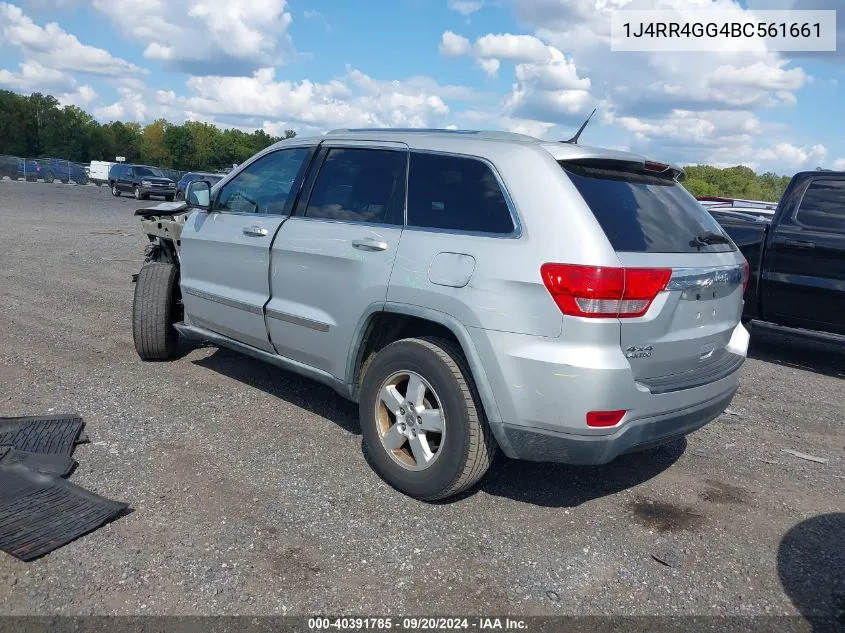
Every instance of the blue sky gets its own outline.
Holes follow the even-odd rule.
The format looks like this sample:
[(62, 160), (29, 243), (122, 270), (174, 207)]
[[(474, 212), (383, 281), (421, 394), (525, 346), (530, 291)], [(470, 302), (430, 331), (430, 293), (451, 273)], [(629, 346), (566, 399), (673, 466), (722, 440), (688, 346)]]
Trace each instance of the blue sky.
[(842, 0), (365, 0), (17, 0), (0, 2), (0, 87), (26, 93), (37, 91), (55, 94), (62, 103), (81, 106), (103, 122), (117, 119), (149, 122), (161, 116), (173, 121), (191, 119), (276, 133), (292, 128), (300, 134), (319, 133), (337, 127), (415, 126), (506, 129), (554, 139), (567, 138), (594, 107), (600, 109), (582, 142), (635, 150), (679, 163), (742, 164), (786, 174), (815, 166), (845, 168), (845, 15), (839, 20), (838, 52), (805, 54), (759, 53), (611, 53), (609, 42), (609, 10), (615, 8), (726, 8), (738, 11), (781, 8), (836, 8)]

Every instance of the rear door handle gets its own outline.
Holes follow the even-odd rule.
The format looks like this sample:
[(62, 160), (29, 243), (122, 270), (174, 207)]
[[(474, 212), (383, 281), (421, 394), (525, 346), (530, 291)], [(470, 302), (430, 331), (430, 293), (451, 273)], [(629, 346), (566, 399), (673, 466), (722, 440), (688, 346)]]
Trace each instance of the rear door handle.
[(247, 236), (254, 237), (262, 237), (268, 235), (268, 230), (258, 225), (251, 225), (243, 227), (243, 234)]
[(364, 238), (366, 239), (355, 240), (351, 243), (353, 247), (360, 250), (375, 251), (385, 251), (388, 247), (388, 242), (378, 241), (372, 238)]
[(786, 239), (782, 242), (786, 246), (797, 248), (806, 249), (815, 249), (815, 243), (808, 241), (800, 240)]

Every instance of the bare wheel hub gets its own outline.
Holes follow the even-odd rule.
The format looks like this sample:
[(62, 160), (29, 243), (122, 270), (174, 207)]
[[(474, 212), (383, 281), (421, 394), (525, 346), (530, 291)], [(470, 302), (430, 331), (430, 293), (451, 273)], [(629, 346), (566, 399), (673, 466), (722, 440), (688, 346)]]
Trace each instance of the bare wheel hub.
[(440, 455), (445, 437), (445, 418), (439, 397), (429, 382), (414, 371), (400, 371), (385, 379), (378, 393), (376, 407), (376, 424), (383, 447), (395, 462), (408, 470), (419, 471), (428, 468)]

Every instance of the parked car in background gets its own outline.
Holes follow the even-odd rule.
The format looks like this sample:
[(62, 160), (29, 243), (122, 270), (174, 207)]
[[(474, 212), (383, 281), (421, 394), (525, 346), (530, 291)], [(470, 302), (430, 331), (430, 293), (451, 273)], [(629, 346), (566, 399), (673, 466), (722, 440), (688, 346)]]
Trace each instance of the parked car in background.
[(766, 219), (748, 209), (744, 213), (714, 210), (710, 211), (742, 251), (750, 265), (750, 280), (745, 295), (744, 319), (755, 320), (755, 325), (773, 329), (797, 329), (808, 335), (845, 342), (845, 219), (845, 172), (823, 171), (800, 172), (793, 177), (773, 215)]
[(687, 435), (718, 417), (735, 397), (749, 336), (740, 322), (746, 262), (716, 222), (678, 182), (682, 170), (634, 154), (499, 132), (382, 130), (338, 130), (316, 138), (296, 138), (273, 145), (244, 163), (213, 188), (201, 180), (188, 185), (186, 203), (137, 210), (151, 245), (135, 284), (132, 333), (138, 355), (145, 360), (165, 360), (174, 354), (177, 334), (213, 342), (321, 381), (358, 404), (364, 447), (375, 470), (390, 484), (409, 495), (432, 500), (452, 496), (475, 484), (488, 470), (498, 446), (511, 458), (598, 465)]
[(12, 180), (16, 180), (19, 178), (18, 171), (20, 159), (16, 156), (4, 155), (0, 155), (0, 179), (7, 177)]
[(188, 172), (181, 178), (177, 184), (176, 200), (185, 200), (185, 192), (189, 183), (198, 180), (204, 180), (208, 181), (213, 185), (215, 184), (224, 178), (224, 174), (219, 174), (203, 172)]
[(53, 183), (56, 179), (66, 184), (71, 181), (80, 184), (87, 184), (88, 177), (84, 166), (76, 163), (61, 159), (51, 158), (36, 159), (38, 170), (38, 179), (42, 179), (47, 183)]
[(735, 210), (748, 211), (752, 211), (757, 214), (762, 215), (772, 216), (777, 208), (777, 202), (763, 201), (713, 196), (698, 196), (697, 200), (710, 211), (730, 211)]
[(130, 164), (114, 164), (110, 170), (109, 175), (109, 184), (113, 196), (120, 196), (122, 192), (131, 194), (137, 199), (146, 199), (152, 196), (161, 197), (172, 202), (175, 197), (176, 184), (172, 179), (162, 176), (160, 171), (156, 167)]
[(99, 186), (109, 183), (109, 172), (112, 166), (117, 164), (117, 163), (106, 161), (91, 161), (89, 168), (89, 180)]
[(175, 183), (179, 183), (178, 182), (186, 172), (179, 170), (168, 168), (164, 168), (158, 167), (157, 170), (163, 178), (164, 177), (168, 178)]
[(41, 165), (36, 159), (26, 159), (18, 158), (18, 179), (22, 179), (29, 182), (33, 182), (41, 178)]

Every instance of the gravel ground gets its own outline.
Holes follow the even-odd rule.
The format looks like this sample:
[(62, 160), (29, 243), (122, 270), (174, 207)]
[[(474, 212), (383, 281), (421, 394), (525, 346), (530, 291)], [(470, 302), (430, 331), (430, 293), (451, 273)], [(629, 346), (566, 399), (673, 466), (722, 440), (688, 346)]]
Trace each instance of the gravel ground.
[[(131, 275), (139, 270), (145, 241), (132, 214), (137, 202), (113, 198), (105, 188), (1, 182), (0, 192), (0, 416), (73, 411), (83, 414), (92, 443), (77, 448), (74, 482), (100, 494), (129, 502), (135, 511), (33, 563), (23, 563), (0, 553), (0, 614), (471, 614), (830, 614), (845, 610), (845, 352), (755, 333), (740, 390), (728, 414), (683, 441), (593, 468), (530, 464), (499, 458), (480, 487), (454, 501), (428, 505), (403, 496), (382, 483), (362, 459), (356, 407), (320, 385), (215, 347), (187, 347), (175, 362), (151, 364), (138, 360), (130, 337)], [(782, 452), (788, 448), (830, 460), (822, 465)]]

